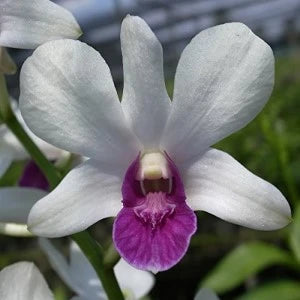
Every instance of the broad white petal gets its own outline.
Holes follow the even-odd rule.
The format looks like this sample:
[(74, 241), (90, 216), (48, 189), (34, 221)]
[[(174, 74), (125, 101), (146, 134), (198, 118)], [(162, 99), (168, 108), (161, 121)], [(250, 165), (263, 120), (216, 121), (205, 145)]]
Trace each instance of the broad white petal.
[(121, 173), (119, 168), (105, 165), (101, 165), (97, 162), (89, 160), (74, 168), (63, 180), (56, 189), (35, 204), (29, 215), (28, 222), (29, 230), (38, 235), (48, 237), (58, 237), (72, 234), (83, 230), (101, 219), (108, 217), (115, 216), (122, 207), (121, 187), (123, 174)]
[(136, 139), (131, 132), (126, 123), (111, 76), (108, 66), (99, 53), (89, 46), (82, 42), (70, 40), (60, 40), (47, 43), (39, 47), (29, 59), (24, 63), (21, 73), (21, 84), (20, 107), (22, 115), (29, 128), (39, 137), (60, 148), (105, 162), (109, 161), (118, 164), (128, 164), (136, 157), (138, 150)]
[(253, 174), (245, 168), (228, 154), (224, 152), (214, 149), (210, 149), (200, 157), (189, 164), (180, 167), (184, 179), (187, 201), (190, 207), (195, 210), (202, 210), (210, 213), (226, 221), (245, 226), (250, 228), (262, 230), (273, 230), (281, 228), (287, 225), (291, 220), (291, 212), (288, 202), (279, 190), (271, 184)]
[(32, 49), (43, 43), (52, 40), (63, 38), (70, 38), (77, 39), (82, 33), (80, 27), (71, 13), (62, 7), (48, 0), (1, 0), (0, 5), (0, 45), (3, 46), (15, 48)]
[(196, 295), (194, 299), (195, 300), (219, 300), (219, 298), (217, 296), (211, 289), (207, 288), (201, 288)]
[(0, 273), (0, 299), (11, 300), (54, 300), (53, 295), (48, 286), (43, 276), (34, 264), (29, 262), (18, 262), (7, 267), (3, 269)]
[(114, 271), (119, 284), (123, 292), (126, 294), (126, 290), (127, 290), (134, 295), (137, 300), (147, 295), (154, 285), (155, 281), (155, 277), (150, 272), (139, 270), (133, 267), (126, 262), (121, 258), (114, 268)]
[(147, 24), (140, 17), (127, 16), (122, 23), (121, 32), (121, 40), (124, 74), (124, 87), (122, 103), (123, 110), (131, 124), (132, 128), (144, 146), (149, 149), (158, 149), (161, 135), (169, 114), (170, 106), (170, 100), (166, 91), (163, 69), (163, 55), (162, 46)]
[(0, 222), (10, 222), (22, 224), (26, 224), (28, 215), (30, 210), (37, 201), (44, 197), (47, 193), (41, 190), (33, 188), (11, 187), (4, 187), (0, 189)]
[(2, 175), (3, 176), (9, 167), (12, 161), (12, 155), (9, 151), (8, 152), (6, 146), (5, 148), (1, 145), (2, 143), (1, 141), (0, 143), (0, 179)]
[(267, 101), (273, 88), (274, 80), (274, 59), (271, 48), (263, 41), (251, 32), (249, 28), (240, 23), (229, 23), (207, 29), (198, 34), (184, 50), (178, 65), (175, 78), (174, 96), (171, 113), (163, 138), (163, 147), (171, 156), (177, 162), (186, 160), (205, 151), (208, 147), (225, 137), (247, 125), (261, 110)]

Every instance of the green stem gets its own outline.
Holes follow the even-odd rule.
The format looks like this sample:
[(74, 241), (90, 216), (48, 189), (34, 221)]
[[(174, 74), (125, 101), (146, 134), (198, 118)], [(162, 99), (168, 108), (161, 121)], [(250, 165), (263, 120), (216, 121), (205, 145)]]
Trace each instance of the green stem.
[(105, 252), (105, 255), (103, 259), (103, 264), (104, 264), (106, 268), (113, 268), (119, 260), (120, 259), (120, 255), (119, 254), (116, 250), (113, 243), (111, 242), (109, 247), (108, 248)]
[(4, 121), (10, 117), (12, 112), (10, 106), (10, 102), (5, 79), (4, 75), (0, 73), (0, 118), (3, 123)]
[(72, 235), (72, 239), (77, 243), (92, 265), (93, 265), (95, 270), (99, 277), (109, 299), (112, 300), (123, 300), (124, 298), (117, 281), (114, 272), (112, 268), (107, 267), (104, 263), (104, 256), (103, 249), (95, 241), (86, 230)]
[(14, 134), (22, 144), (27, 151), (44, 174), (49, 182), (51, 190), (57, 186), (61, 179), (56, 169), (52, 163), (47, 159), (41, 151), (35, 144), (18, 121), (13, 112), (8, 119), (4, 121), (8, 127)]

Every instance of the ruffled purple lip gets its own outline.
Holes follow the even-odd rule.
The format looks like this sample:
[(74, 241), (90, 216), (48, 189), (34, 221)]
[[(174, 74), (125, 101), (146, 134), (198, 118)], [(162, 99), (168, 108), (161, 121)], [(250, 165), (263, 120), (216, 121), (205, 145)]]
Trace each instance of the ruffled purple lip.
[(196, 230), (196, 217), (193, 211), (189, 208), (185, 202), (186, 198), (183, 185), (177, 169), (171, 159), (167, 157), (168, 162), (172, 177), (172, 181), (171, 190), (164, 179), (144, 181), (145, 191), (142, 190), (140, 182), (135, 179), (139, 166), (139, 156), (130, 166), (127, 171), (124, 180), (122, 188), (123, 202), (123, 207), (116, 218), (114, 223), (113, 232), (113, 238), (116, 248), (124, 259), (136, 268), (155, 272), (166, 270), (172, 267), (183, 257), (187, 250), (191, 237)]

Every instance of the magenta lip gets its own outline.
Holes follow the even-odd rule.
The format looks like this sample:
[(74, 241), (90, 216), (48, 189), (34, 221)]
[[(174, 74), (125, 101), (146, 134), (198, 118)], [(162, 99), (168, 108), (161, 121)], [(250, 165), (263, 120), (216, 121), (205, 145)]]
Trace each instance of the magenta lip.
[(159, 183), (155, 184), (157, 190), (151, 190), (151, 184), (146, 189), (146, 195), (142, 189), (139, 181), (135, 179), (139, 168), (140, 157), (138, 156), (129, 167), (125, 175), (122, 188), (123, 201), (123, 207), (116, 218), (114, 223), (113, 232), (113, 238), (116, 248), (122, 257), (130, 264), (139, 269), (155, 272), (166, 270), (175, 265), (183, 257), (187, 250), (191, 237), (196, 230), (196, 217), (194, 213), (187, 205), (185, 201), (186, 198), (183, 184), (178, 171), (172, 160), (166, 155), (172, 176), (171, 181), (172, 186), (171, 190), (166, 189), (162, 183), (161, 187), (161, 191)]

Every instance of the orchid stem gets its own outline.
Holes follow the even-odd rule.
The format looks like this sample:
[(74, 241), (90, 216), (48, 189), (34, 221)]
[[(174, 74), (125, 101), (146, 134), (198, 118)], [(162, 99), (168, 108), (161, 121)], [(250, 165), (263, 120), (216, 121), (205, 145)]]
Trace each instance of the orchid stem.
[(94, 267), (96, 272), (99, 277), (109, 299), (112, 300), (124, 300), (124, 298), (118, 283), (115, 276), (113, 269), (108, 267), (104, 263), (104, 254), (103, 250), (100, 245), (95, 242), (95, 241), (87, 231), (82, 232), (78, 233), (72, 235), (72, 238), (79, 246), (90, 262)]
[(27, 151), (46, 177), (49, 183), (51, 190), (57, 186), (61, 179), (56, 169), (52, 163), (47, 159), (41, 151), (35, 144), (18, 121), (15, 115), (11, 113), (9, 118), (4, 121), (8, 127), (14, 134), (22, 144)]
[(118, 252), (116, 250), (113, 243), (111, 243), (107, 250), (106, 249), (105, 254), (103, 260), (104, 266), (107, 268), (112, 268), (116, 265), (120, 258), (120, 256)]

